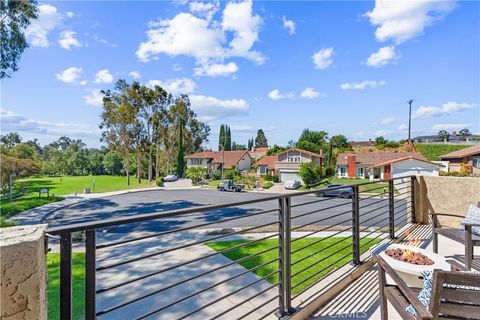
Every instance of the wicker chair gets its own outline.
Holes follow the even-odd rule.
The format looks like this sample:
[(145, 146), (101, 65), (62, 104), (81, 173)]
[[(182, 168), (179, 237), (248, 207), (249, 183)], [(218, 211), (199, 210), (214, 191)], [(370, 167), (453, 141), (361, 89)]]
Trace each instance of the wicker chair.
[[(418, 298), (418, 292), (422, 289), (409, 287), (389, 264), (378, 255), (374, 258), (378, 264), (380, 293), (380, 307), (382, 320), (388, 320), (387, 300), (391, 303), (398, 313), (403, 319), (480, 319), (480, 290), (477, 290), (480, 285), (480, 275), (458, 271), (464, 267), (453, 261), (448, 261), (452, 266), (452, 271), (446, 271), (434, 270), (434, 276), (430, 303), (427, 309)], [(387, 285), (386, 280), (387, 273), (397, 285)], [(416, 312), (416, 316), (406, 311), (406, 308), (411, 304)], [(443, 285), (451, 285), (446, 287)]]

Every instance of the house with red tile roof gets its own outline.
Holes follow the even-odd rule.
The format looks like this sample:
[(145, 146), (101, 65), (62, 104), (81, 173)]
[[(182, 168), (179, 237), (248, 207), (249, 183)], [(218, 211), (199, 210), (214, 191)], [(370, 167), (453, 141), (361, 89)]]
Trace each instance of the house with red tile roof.
[(214, 172), (222, 170), (222, 166), (225, 169), (230, 169), (234, 168), (240, 171), (247, 171), (251, 169), (252, 159), (248, 151), (243, 150), (241, 151), (205, 151), (192, 154), (186, 156), (187, 168), (195, 166), (201, 166), (206, 168), (209, 176), (211, 176)]
[(440, 159), (444, 161), (448, 161), (449, 171), (451, 172), (460, 170), (462, 164), (467, 165), (471, 173), (475, 175), (480, 175), (480, 145), (476, 145), (459, 150), (440, 156)]
[(358, 178), (387, 179), (410, 175), (438, 175), (439, 169), (442, 165), (428, 161), (422, 153), (418, 152), (367, 152), (363, 153), (339, 153), (337, 157), (336, 174), (339, 177)]
[(255, 148), (251, 150), (249, 150), (249, 153), (253, 160), (255, 161), (261, 158), (266, 155), (267, 152), (269, 148), (267, 147), (262, 147), (258, 148)]
[(275, 167), (275, 163), (279, 160), (277, 155), (266, 156), (266, 155), (261, 158), (255, 163), (257, 175), (262, 176), (267, 174), (276, 175)]

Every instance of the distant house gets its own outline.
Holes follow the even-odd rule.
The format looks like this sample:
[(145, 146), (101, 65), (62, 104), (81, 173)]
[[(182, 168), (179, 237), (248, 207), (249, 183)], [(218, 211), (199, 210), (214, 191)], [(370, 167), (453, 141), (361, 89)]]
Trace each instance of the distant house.
[(352, 148), (370, 147), (374, 147), (375, 145), (375, 141), (373, 141), (370, 139), (367, 141), (350, 141), (349, 143)]
[(404, 175), (407, 173), (416, 172), (413, 174), (426, 175), (438, 175), (438, 170), (441, 165), (430, 162), (419, 152), (367, 152), (363, 153), (339, 153), (337, 157), (336, 174), (338, 177), (361, 178), (390, 179), (388, 178)]
[(248, 151), (205, 151), (192, 154), (186, 156), (187, 167), (201, 166), (206, 168), (210, 177), (215, 171), (221, 171), (223, 165), (224, 169), (229, 169), (234, 168), (240, 171), (250, 170), (252, 163), (252, 159)]
[(266, 155), (267, 152), (269, 148), (267, 147), (259, 147), (261, 148), (256, 148), (249, 151), (249, 153), (252, 159), (255, 161), (261, 158)]
[(275, 163), (279, 160), (277, 155), (270, 156), (266, 156), (266, 155), (261, 158), (255, 163), (257, 175), (262, 176), (267, 174), (276, 175), (275, 167)]
[(460, 170), (462, 164), (466, 164), (468, 167), (471, 173), (476, 175), (480, 175), (480, 145), (477, 145), (470, 147), (459, 150), (440, 156), (441, 161), (449, 161), (449, 171), (453, 172)]
[(306, 163), (313, 162), (315, 165), (322, 166), (323, 157), (322, 153), (318, 154), (313, 152), (295, 148), (291, 148), (282, 152), (278, 154), (278, 158), (275, 162), (275, 171), (278, 176), (280, 181), (283, 182), (291, 180), (297, 180), (303, 182), (298, 174), (301, 164)]

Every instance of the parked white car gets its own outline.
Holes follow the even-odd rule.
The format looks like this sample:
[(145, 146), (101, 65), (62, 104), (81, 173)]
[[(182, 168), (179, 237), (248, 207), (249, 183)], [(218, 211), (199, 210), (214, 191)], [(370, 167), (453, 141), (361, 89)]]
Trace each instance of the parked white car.
[(177, 176), (173, 174), (165, 176), (163, 181), (166, 182), (173, 182), (178, 180), (178, 176)]
[(288, 180), (290, 181), (286, 181), (284, 185), (285, 189), (289, 190), (293, 190), (299, 188), (301, 186), (301, 182), (297, 180)]

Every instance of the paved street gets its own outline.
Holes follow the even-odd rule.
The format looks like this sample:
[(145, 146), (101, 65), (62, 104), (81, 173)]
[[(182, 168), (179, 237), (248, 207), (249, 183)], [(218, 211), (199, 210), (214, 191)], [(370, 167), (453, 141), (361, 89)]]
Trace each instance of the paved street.
[[(249, 192), (237, 193), (220, 192), (213, 190), (153, 190), (141, 192), (124, 194), (93, 200), (59, 210), (48, 217), (47, 222), (51, 225), (57, 225), (99, 220), (116, 217), (153, 213), (199, 206), (217, 204), (229, 204), (241, 201), (271, 197), (273, 194)], [(132, 231), (152, 232), (170, 230), (208, 223), (215, 223), (202, 228), (224, 228), (260, 226), (275, 221), (278, 215), (276, 211), (272, 211), (278, 207), (277, 199), (247, 205), (173, 217), (150, 221), (119, 226), (108, 229), (112, 233), (128, 233)], [(292, 206), (304, 204), (298, 207), (292, 207), (293, 226), (305, 225), (310, 223), (314, 225), (332, 225), (339, 224), (345, 226), (351, 226), (351, 217), (352, 199), (318, 198), (309, 195), (292, 197)], [(360, 201), (361, 226), (383, 226), (387, 224), (388, 200), (376, 197)], [(404, 220), (399, 215), (405, 215), (406, 209), (405, 200), (400, 199), (396, 204), (398, 217), (398, 221)], [(272, 212), (221, 223), (222, 220), (268, 210)], [(297, 218), (296, 217), (303, 214), (322, 209), (326, 210)], [(312, 204), (306, 204), (316, 200), (320, 201)], [(383, 212), (386, 214), (376, 217)]]

